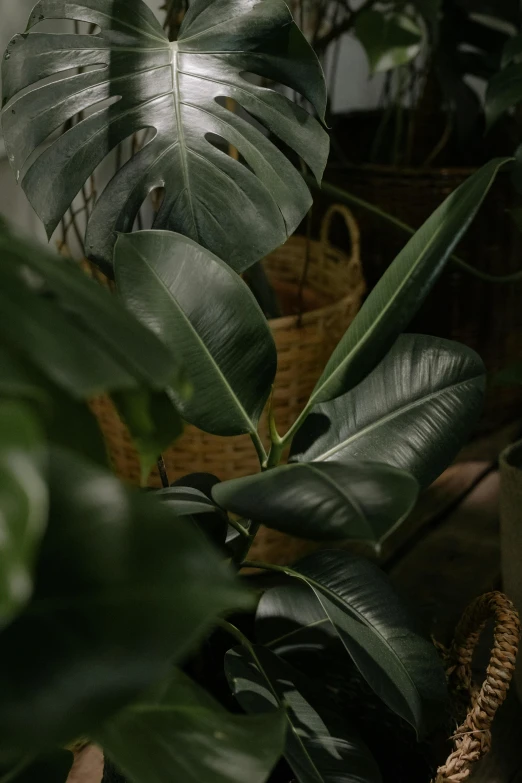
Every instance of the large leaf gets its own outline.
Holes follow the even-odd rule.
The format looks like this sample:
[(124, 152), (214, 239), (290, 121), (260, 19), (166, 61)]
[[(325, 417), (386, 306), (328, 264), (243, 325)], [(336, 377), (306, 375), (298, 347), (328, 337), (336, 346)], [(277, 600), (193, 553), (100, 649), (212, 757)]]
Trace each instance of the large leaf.
[(311, 396), (311, 404), (333, 399), (357, 385), (380, 361), (418, 309), (442, 270), (453, 249), (465, 232), (494, 181), (498, 172), (510, 159), (499, 159), (489, 162), (474, 174), (446, 199), (409, 241), (373, 289), (332, 355)]
[(485, 369), (476, 352), (460, 344), (432, 337), (413, 335), (402, 335), (384, 359), (362, 383), (337, 399), (315, 406), (294, 440), (291, 459), (307, 462), (311, 460), (342, 462), (356, 460), (380, 461), (409, 472), (424, 486), (430, 484), (450, 463), (467, 438), (481, 411), (485, 386)]
[(248, 717), (229, 713), (204, 690), (180, 671), (175, 671), (166, 683), (149, 698), (127, 709), (106, 724), (96, 733), (97, 739), (107, 753), (133, 783), (171, 783), (175, 781), (191, 783), (265, 783), (284, 749), (285, 721), (282, 713), (268, 716)]
[[(323, 117), (326, 99), (321, 67), (282, 0), (197, 0), (190, 5), (176, 42), (170, 43), (155, 17), (142, 0), (86, 0), (76, 2), (41, 0), (31, 14), (28, 30), (44, 20), (71, 19), (99, 25), (100, 32), (92, 35), (31, 32), (13, 38), (3, 61), (3, 128), (8, 156), (34, 208), (50, 235), (85, 181), (110, 150), (136, 131), (153, 128), (152, 138), (118, 172), (99, 197), (91, 217), (87, 235), (87, 254), (109, 264), (116, 231), (131, 231), (138, 210), (152, 188), (165, 187), (165, 195), (154, 227), (183, 233), (218, 254), (239, 272), (283, 242), (296, 228), (311, 204), (310, 194), (297, 170), (259, 128), (228, 108), (221, 99), (230, 98), (299, 155), (320, 180), (328, 152), (328, 136), (311, 114), (276, 90), (260, 86), (244, 75), (251, 72), (280, 82), (304, 96)], [(40, 149), (55, 130), (80, 112), (86, 112), (83, 119), (62, 136)], [(215, 146), (216, 136), (235, 147), (246, 164), (225, 154), (226, 145)], [(61, 75), (65, 70), (98, 66), (73, 75)], [(39, 85), (37, 81), (58, 74), (61, 78)], [(111, 105), (96, 106), (112, 98)], [(17, 95), (33, 84), (33, 90)], [(36, 161), (28, 161), (36, 149)]]
[(252, 294), (240, 278), (218, 258), (186, 237), (162, 231), (145, 231), (119, 237), (115, 252), (115, 271), (118, 287), (129, 309), (183, 360), (192, 391), (187, 399), (178, 401), (183, 418), (205, 431), (220, 435), (235, 435), (255, 431), (274, 379), (277, 362), (276, 350), (270, 329)]
[(242, 648), (233, 648), (225, 655), (225, 669), (231, 689), (243, 708), (250, 713), (273, 713), (275, 709), (283, 709), (288, 725), (284, 755), (300, 783), (379, 783), (381, 777), (378, 767), (367, 749), (354, 730), (337, 716), (314, 708), (301, 684), (302, 679), (294, 669), (264, 647), (254, 646), (250, 652)]
[(101, 392), (132, 388), (143, 384), (159, 391), (169, 385), (183, 390), (180, 368), (172, 353), (147, 329), (134, 318), (117, 299), (88, 277), (71, 261), (51, 254), (32, 244), (18, 239), (0, 229), (0, 256), (2, 263), (2, 288), (0, 292), (0, 308), (3, 316), (0, 326), (0, 341), (36, 366), (50, 379), (75, 397), (84, 399)]
[(219, 504), (228, 510), (277, 530), (304, 538), (320, 540), (359, 539), (380, 542), (411, 510), (418, 494), (418, 485), (415, 479), (407, 473), (383, 464), (353, 461), (342, 463), (303, 463), (283, 466), (263, 473), (220, 483), (213, 488), (213, 496)]
[(391, 13), (369, 8), (356, 15), (355, 34), (367, 53), (371, 72), (387, 71), (409, 63), (419, 54), (423, 39), (423, 30), (411, 15), (403, 12)]
[(45, 452), (41, 427), (30, 407), (22, 402), (0, 400), (0, 627), (10, 620), (30, 599), (33, 586), (33, 566), (37, 549), (45, 529), (48, 509), (48, 495), (45, 480)]
[(418, 633), (415, 625), (394, 592), (386, 576), (374, 564), (343, 551), (330, 551), (324, 550), (300, 561), (293, 569), (285, 568), (285, 572), (304, 581), (310, 586), (358, 669), (372, 688), (390, 708), (408, 722), (421, 734), (429, 725), (435, 712), (439, 718), (448, 698), (443, 667), (433, 644)]
[(165, 676), (172, 662), (187, 655), (221, 612), (249, 605), (250, 599), (202, 536), (192, 526), (176, 518), (149, 493), (128, 490), (110, 474), (83, 462), (69, 452), (55, 452), (52, 456), (49, 479), (51, 500), (48, 528), (42, 544), (33, 599), (24, 612), (4, 631), (0, 648), (0, 731), (6, 746), (32, 749), (85, 735), (103, 719), (137, 697), (145, 689)]

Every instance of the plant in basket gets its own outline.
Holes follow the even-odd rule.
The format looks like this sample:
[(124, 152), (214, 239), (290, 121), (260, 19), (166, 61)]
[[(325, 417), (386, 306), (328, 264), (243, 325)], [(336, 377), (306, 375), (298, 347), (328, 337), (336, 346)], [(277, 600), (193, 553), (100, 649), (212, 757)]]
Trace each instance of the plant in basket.
[[(442, 659), (376, 566), (344, 549), (321, 549), (287, 566), (253, 559), (252, 552), (261, 525), (325, 545), (365, 540), (377, 548), (410, 511), (419, 492), (448, 466), (477, 420), (484, 393), (484, 366), (476, 353), (456, 343), (427, 336), (403, 334), (508, 159), (493, 160), (471, 177), (435, 211), (390, 266), (340, 339), (297, 417), (282, 431), (275, 414), (277, 352), (265, 315), (239, 274), (293, 232), (311, 202), (299, 171), (247, 117), (232, 112), (221, 99), (233, 97), (246, 112), (283, 140), (320, 177), (328, 149), (325, 131), (308, 111), (244, 74), (270, 75), (304, 95), (321, 113), (325, 89), (317, 60), (280, 0), (194, 0), (172, 44), (144, 3), (97, 0), (69, 3), (42, 0), (34, 9), (27, 33), (12, 40), (4, 64), (3, 124), (9, 156), (32, 203), (51, 234), (96, 166), (128, 133), (153, 127), (150, 140), (118, 169), (89, 214), (86, 244), (92, 260), (113, 278), (116, 296), (105, 291), (69, 261), (46, 256), (7, 235), (0, 247), (16, 305), (4, 293), (0, 346), (5, 346), (2, 398), (38, 405), (42, 386), (54, 415), (47, 436), (51, 504), (37, 562), (19, 527), (32, 530), (30, 505), (11, 506), (22, 490), (33, 500), (34, 475), (12, 482), (9, 472), (31, 445), (21, 426), (10, 426), (10, 408), (0, 442), (0, 477), (5, 475), (7, 519), (26, 572), (25, 604), (6, 560), (10, 607), (1, 650), (5, 683), (0, 701), (1, 757), (14, 781), (44, 754), (84, 736), (99, 744), (117, 773), (133, 783), (179, 781), (213, 783), (278, 783), (394, 779), (374, 740), (377, 727), (390, 726), (411, 758), (421, 742), (460, 726), (450, 758), (419, 759), (424, 779), (439, 765), (439, 781), (462, 775), (488, 749), (489, 725), (510, 681), (519, 629), (505, 599), (495, 594), (471, 608), (447, 657), (448, 682)], [(180, 431), (180, 418), (210, 434), (250, 437), (258, 457), (258, 471), (224, 482), (221, 475), (189, 474), (171, 484), (160, 459), (164, 488), (149, 493), (128, 490), (100, 466), (99, 430), (84, 401), (106, 392), (126, 422), (140, 454), (143, 484), (157, 456)], [(466, 637), (473, 643), (487, 613), (501, 604), (497, 647), (486, 685), (497, 687), (483, 720), (484, 691), (472, 694), (469, 715), (450, 717), (449, 694), (470, 687)], [(159, 186), (165, 190), (151, 230), (131, 231), (142, 203)], [(31, 31), (38, 23), (59, 18), (77, 22), (74, 34)], [(13, 428), (22, 440), (4, 462), (1, 448), (10, 448)], [(53, 464), (54, 444), (64, 440), (70, 448)], [(267, 409), (268, 439), (262, 439), (259, 421)], [(240, 152), (229, 156), (216, 135)], [(32, 383), (33, 364), (45, 380)], [(64, 123), (70, 123), (63, 135), (51, 136)], [(41, 651), (36, 667), (28, 651)]]

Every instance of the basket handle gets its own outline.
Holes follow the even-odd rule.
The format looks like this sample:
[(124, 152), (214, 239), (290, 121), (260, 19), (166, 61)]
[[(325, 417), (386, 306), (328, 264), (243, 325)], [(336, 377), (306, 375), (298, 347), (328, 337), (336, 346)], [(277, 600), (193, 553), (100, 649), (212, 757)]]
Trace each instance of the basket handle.
[(349, 254), (349, 260), (350, 264), (360, 262), (360, 233), (358, 223), (350, 210), (345, 206), (341, 204), (331, 204), (327, 210), (322, 221), (320, 233), (321, 253), (321, 261), (324, 262), (325, 250), (330, 243), (330, 235), (333, 218), (337, 215), (343, 218), (349, 234), (351, 247), (351, 251)]
[[(465, 612), (457, 628), (454, 640), (448, 655), (448, 665), (447, 672), (450, 684), (456, 692), (464, 692), (472, 696), (466, 717), (453, 736), (454, 749), (443, 766), (438, 769), (435, 783), (461, 783), (470, 775), (473, 764), (489, 751), (491, 744), (491, 726), (496, 713), (506, 697), (514, 671), (521, 631), (518, 613), (510, 600), (500, 592), (490, 592), (475, 600)], [(489, 618), (494, 620), (494, 642), (485, 679), (479, 691), (473, 689), (471, 664), (474, 650)]]

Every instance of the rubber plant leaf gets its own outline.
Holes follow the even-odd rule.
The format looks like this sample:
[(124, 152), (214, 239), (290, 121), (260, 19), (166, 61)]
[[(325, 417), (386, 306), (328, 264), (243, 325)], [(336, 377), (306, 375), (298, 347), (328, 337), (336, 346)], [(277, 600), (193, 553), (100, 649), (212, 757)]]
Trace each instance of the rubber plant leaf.
[(384, 359), (362, 383), (336, 399), (315, 406), (294, 439), (290, 457), (292, 461), (345, 462), (351, 464), (353, 460), (378, 460), (411, 473), (422, 487), (429, 485), (452, 461), (465, 442), (482, 410), (486, 382), (484, 365), (476, 353), (464, 345), (438, 338), (420, 335), (402, 335)]
[[(110, 265), (116, 232), (131, 232), (137, 213), (151, 190), (164, 188), (164, 197), (153, 227), (183, 233), (215, 253), (240, 272), (286, 240), (308, 211), (312, 198), (297, 168), (272, 140), (276, 137), (306, 163), (318, 180), (322, 175), (328, 152), (328, 136), (319, 122), (306, 110), (275, 89), (259, 85), (259, 77), (278, 82), (303, 96), (322, 119), (327, 99), (321, 66), (282, 0), (197, 0), (191, 3), (175, 42), (171, 43), (152, 12), (142, 0), (41, 0), (33, 9), (26, 32), (13, 38), (4, 57), (2, 73), (3, 105), (2, 126), (9, 160), (29, 199), (50, 236), (81, 187), (110, 151), (136, 132), (150, 130), (147, 143), (120, 168), (99, 197), (89, 221), (86, 237), (87, 256)], [(64, 18), (99, 26), (99, 32), (84, 34), (34, 32), (35, 24)], [(52, 134), (78, 115), (81, 120), (56, 139)], [(230, 144), (239, 152), (237, 160), (227, 154)], [(239, 110), (230, 110), (230, 100)]]
[(370, 541), (377, 546), (407, 515), (412, 509), (418, 494), (418, 482), (408, 473), (383, 464), (358, 461), (340, 463), (332, 462), (310, 462), (281, 466), (267, 472), (223, 482), (214, 486), (213, 495), (218, 504), (234, 513), (290, 535), (319, 541), (350, 539)]
[(276, 372), (277, 354), (271, 331), (264, 316), (247, 286), (223, 261), (187, 237), (169, 232), (153, 230), (119, 236), (115, 251), (115, 273), (118, 289), (129, 310), (158, 336), (171, 351), (181, 358), (192, 392), (184, 399), (177, 399), (177, 406), (185, 420), (203, 430), (218, 435), (228, 436), (256, 432), (259, 418), (269, 396)]
[(339, 550), (323, 550), (300, 561), (292, 568), (284, 568), (285, 573), (303, 581), (311, 588), (351, 658), (372, 689), (391, 709), (414, 727), (420, 737), (428, 729), (435, 714), (441, 717), (447, 704), (448, 695), (443, 666), (433, 644), (421, 635), (384, 574), (369, 561)]

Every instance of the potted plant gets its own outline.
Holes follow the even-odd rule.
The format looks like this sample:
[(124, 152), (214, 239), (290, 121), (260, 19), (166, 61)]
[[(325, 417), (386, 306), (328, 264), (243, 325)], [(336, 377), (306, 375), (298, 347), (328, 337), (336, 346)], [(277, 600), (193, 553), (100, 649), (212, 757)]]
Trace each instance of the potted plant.
[[(237, 91), (237, 68), (284, 69), (285, 82), (296, 76), (309, 96), (322, 91), (317, 64), (281, 2), (194, 2), (173, 45), (143, 3), (91, 0), (68, 5), (45, 0), (36, 6), (31, 22), (62, 16), (101, 26), (101, 32), (56, 39), (48, 33), (28, 33), (9, 45), (3, 118), (7, 146), (15, 166), (69, 113), (77, 115), (79, 94), (87, 103), (115, 95), (114, 78), (121, 100), (87, 115), (38, 155), (21, 180), (51, 230), (68, 207), (75, 187), (133, 118), (164, 128), (109, 182), (90, 215), (87, 237), (93, 258), (114, 276), (116, 290), (128, 309), (155, 335), (168, 355), (149, 395), (129, 382), (95, 383), (82, 397), (108, 390), (135, 437), (145, 475), (182, 418), (210, 432), (250, 435), (259, 456), (259, 473), (225, 482), (214, 476), (190, 476), (155, 493), (139, 493), (168, 525), (169, 540), (157, 535), (162, 564), (168, 562), (178, 539), (198, 537), (210, 568), (183, 546), (167, 575), (176, 585), (144, 582), (131, 594), (146, 630), (132, 635), (117, 591), (106, 601), (83, 602), (108, 633), (108, 644), (96, 637), (93, 676), (106, 675), (102, 690), (91, 689), (75, 659), (70, 681), (61, 677), (79, 627), (68, 600), (60, 617), (67, 639), (37, 694), (40, 712), (29, 699), (19, 713), (13, 706), (33, 690), (21, 674), (6, 690), (12, 696), (3, 736), (13, 763), (39, 746), (52, 747), (83, 733), (101, 744), (111, 760), (133, 783), (179, 779), (219, 783), (322, 780), (333, 774), (379, 781), (382, 771), (353, 726), (359, 716), (343, 709), (300, 659), (301, 652), (335, 645), (340, 667), (351, 666), (383, 705), (419, 735), (445, 725), (447, 690), (442, 663), (432, 643), (422, 635), (378, 568), (346, 551), (319, 551), (287, 568), (249, 558), (260, 525), (320, 542), (367, 539), (376, 547), (410, 510), (420, 487), (431, 482), (453, 458), (479, 415), (484, 389), (484, 366), (469, 348), (436, 338), (401, 333), (427, 294), (508, 159), (493, 160), (476, 173), (441, 205), (394, 261), (339, 342), (298, 418), (281, 434), (270, 409), (270, 449), (260, 441), (257, 422), (271, 395), (277, 358), (267, 321), (238, 273), (281, 236), (309, 201), (295, 171), (283, 182), (269, 161), (287, 171), (286, 165), (242, 119), (229, 119), (231, 139), (249, 163), (226, 158), (220, 149), (195, 146), (226, 174), (226, 189), (207, 176), (203, 193), (198, 159), (194, 183), (180, 159), (155, 158), (161, 145), (182, 146), (187, 138), (197, 146), (210, 127), (190, 124), (210, 109), (222, 117), (213, 97), (205, 106), (209, 67), (227, 75), (220, 89)], [(13, 275), (23, 304), (17, 320), (2, 319), (7, 344), (45, 365), (67, 339), (75, 320), (136, 373), (143, 370), (114, 327), (86, 305), (103, 294), (103, 308), (121, 313), (121, 305), (69, 263), (20, 249)], [(94, 503), (105, 551), (100, 555), (74, 537), (88, 575), (120, 585), (122, 565), (112, 570), (108, 555), (119, 550), (122, 519), (105, 522), (105, 514), (120, 509), (96, 473), (93, 490), (80, 492), (78, 502)], [(303, 127), (319, 144), (307, 157), (322, 156), (320, 127), (289, 102), (245, 86), (240, 88), (285, 116), (284, 134), (301, 146)], [(159, 209), (154, 230), (130, 232), (140, 200), (159, 182), (161, 166), (177, 166), (190, 192), (174, 180)], [(248, 567), (284, 575), (282, 585), (260, 584), (248, 598), (230, 574)], [(213, 205), (232, 232), (205, 221), (194, 241), (195, 214), (186, 206), (197, 197)], [(77, 707), (78, 720), (55, 708), (41, 730), (55, 687)], [(71, 67), (71, 51), (81, 73), (25, 91), (34, 80)], [(20, 636), (4, 644), (6, 683), (20, 657)], [(168, 630), (163, 639), (146, 610), (151, 596), (159, 601)], [(69, 351), (78, 366), (108, 369), (99, 353)], [(124, 565), (150, 553), (137, 533), (132, 547), (124, 545)], [(248, 196), (259, 204), (259, 218), (247, 226), (248, 214), (230, 212)], [(180, 95), (191, 110), (181, 123), (159, 109), (180, 110)], [(49, 335), (52, 308), (58, 308), (68, 320)], [(199, 92), (183, 83), (189, 68), (205, 83)], [(169, 668), (163, 655), (173, 644), (179, 653), (178, 668)], [(270, 225), (277, 202), (289, 221)], [(171, 381), (173, 355), (184, 369), (181, 379)], [(49, 547), (59, 567), (63, 549), (52, 539)], [(152, 559), (146, 561), (148, 578), (162, 577)], [(287, 45), (287, 56), (271, 59), (275, 45)], [(145, 646), (149, 630), (155, 643), (151, 656)], [(464, 733), (475, 740), (482, 728), (474, 726)], [(179, 622), (168, 624), (173, 600)], [(103, 714), (93, 712), (99, 700), (108, 708)], [(119, 669), (103, 666), (106, 655)], [(154, 63), (154, 79), (143, 77)], [(202, 593), (213, 603), (198, 605)], [(74, 498), (66, 508), (75, 515)], [(227, 253), (223, 261), (211, 249)]]
[[(341, 16), (324, 37), (327, 43), (348, 27), (367, 52), (372, 72), (384, 75), (382, 102), (374, 111), (345, 113), (331, 118), (334, 142), (325, 181), (344, 190), (361, 226), (364, 271), (369, 287), (373, 286), (405, 242), (403, 231), (363, 208), (360, 198), (416, 230), (438, 204), (478, 167), (494, 154), (511, 154), (521, 133), (517, 117), (506, 117), (485, 135), (486, 126), (483, 96), (487, 82), (499, 71), (503, 47), (520, 31), (520, 14), (518, 2), (491, 3), (480, 0), (452, 0), (430, 3), (369, 3)], [(516, 358), (522, 347), (514, 335), (520, 334), (519, 290), (513, 275), (520, 270), (520, 238), (508, 212), (518, 203), (507, 176), (500, 177), (479, 218), (459, 248), (459, 256), (480, 273), (477, 277), (452, 264), (411, 326), (415, 330), (461, 341), (480, 352), (491, 375)], [(481, 429), (487, 431), (500, 427), (518, 415), (520, 391), (506, 388), (488, 395)], [(508, 285), (491, 286), (494, 277)], [(505, 318), (496, 318), (500, 310)], [(325, 201), (332, 197), (325, 191)]]

